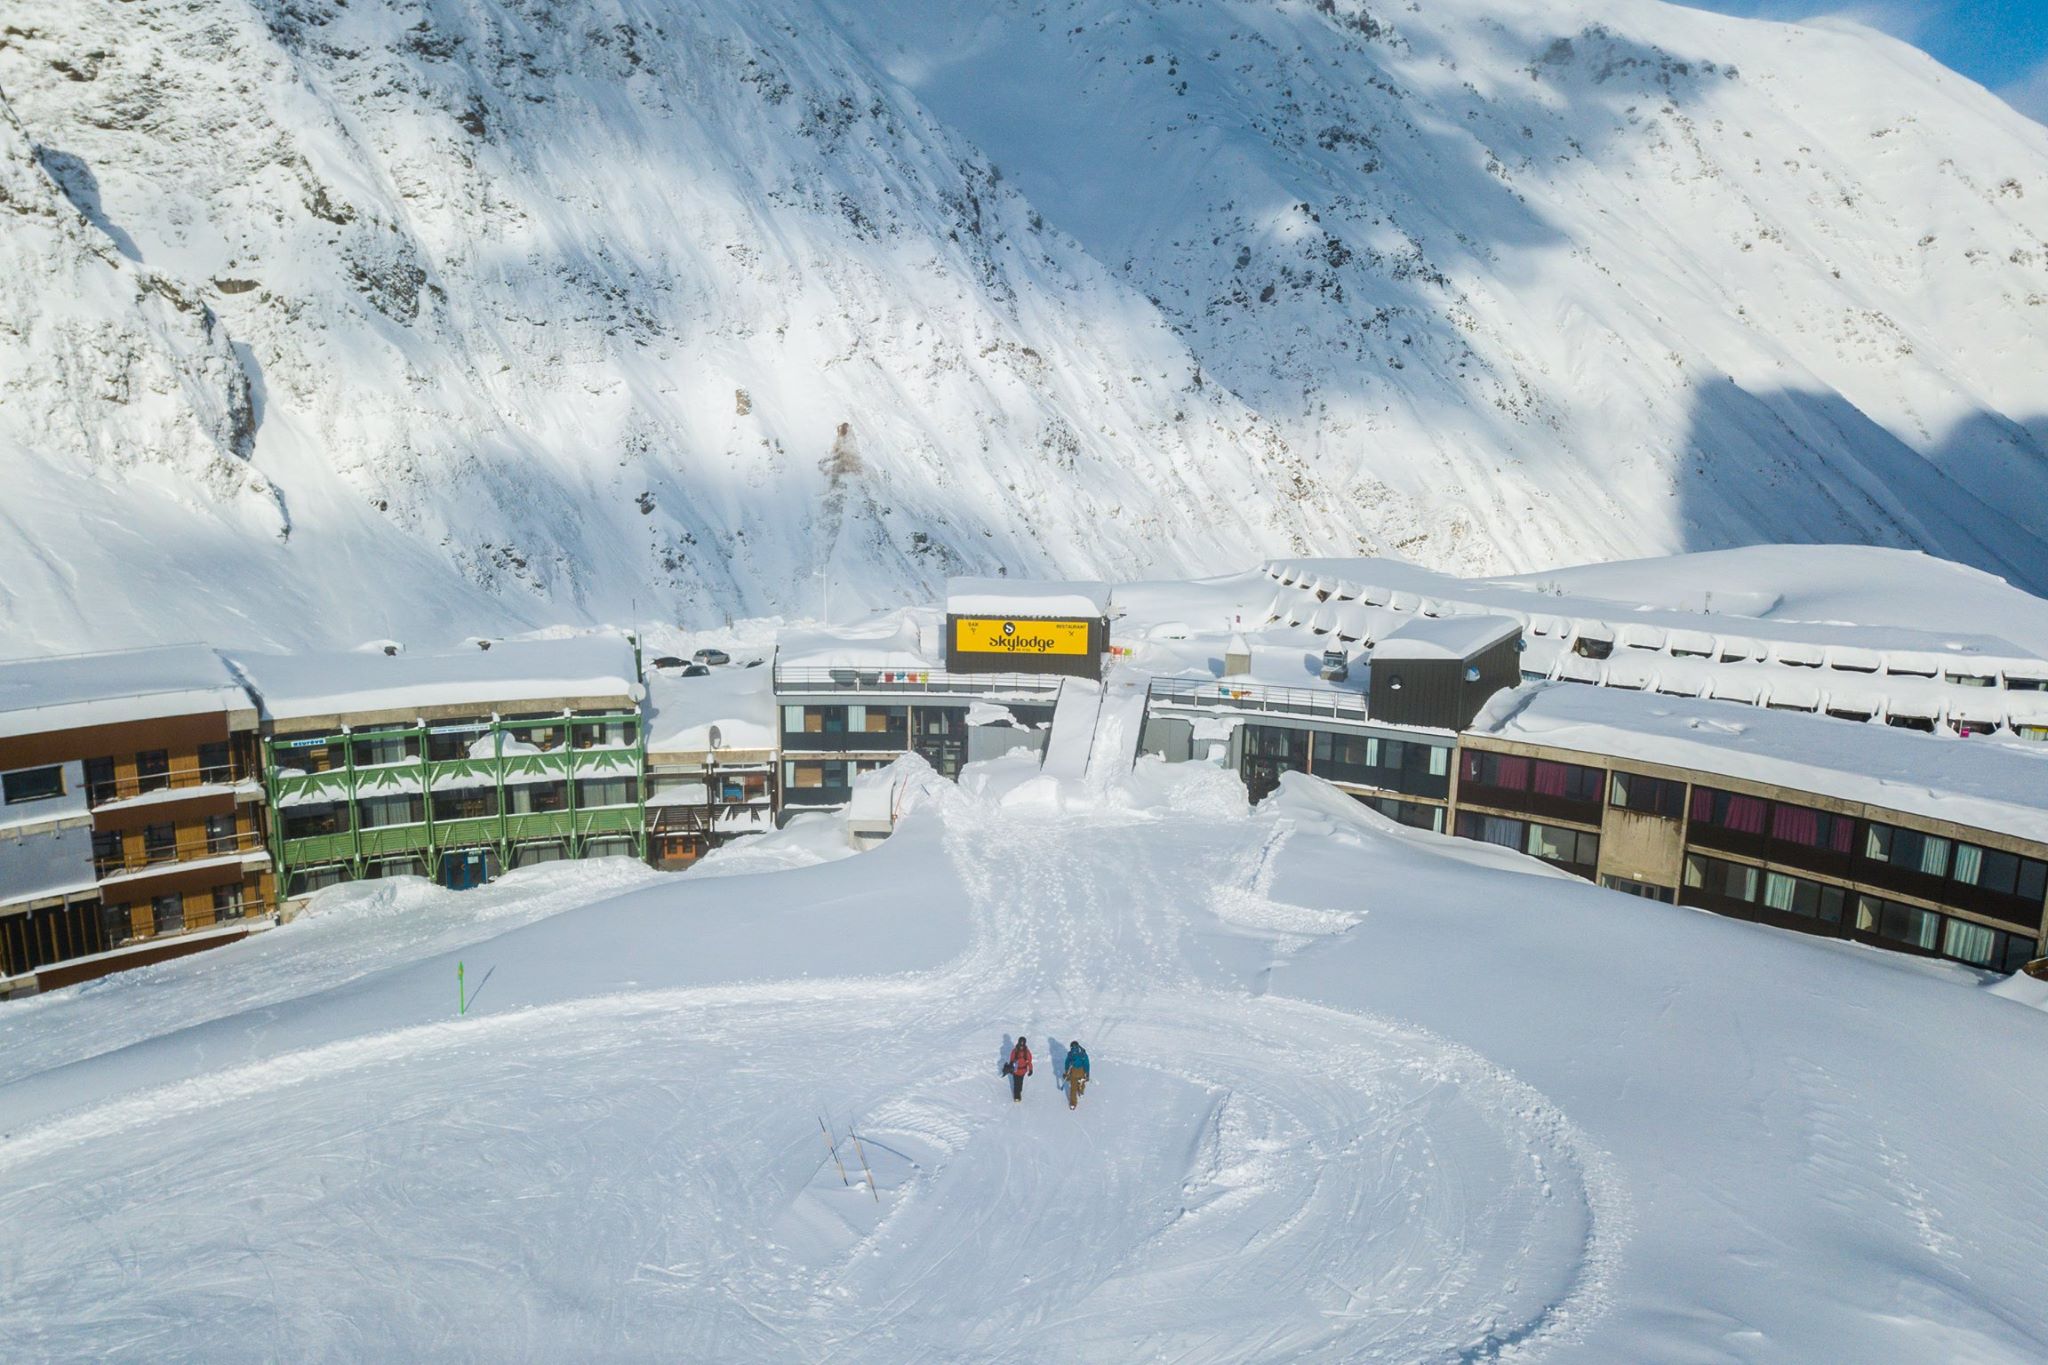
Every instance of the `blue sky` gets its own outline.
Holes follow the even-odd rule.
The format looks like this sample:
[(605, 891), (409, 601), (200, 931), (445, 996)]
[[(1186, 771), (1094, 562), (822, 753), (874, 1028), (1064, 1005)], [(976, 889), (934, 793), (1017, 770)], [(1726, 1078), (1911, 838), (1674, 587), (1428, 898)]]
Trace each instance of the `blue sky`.
[(1980, 82), (2035, 119), (2048, 123), (2048, 0), (1839, 0), (1831, 5), (1827, 0), (1680, 0), (1695, 7), (1727, 13), (1788, 20), (1806, 19), (1819, 14), (1841, 14), (1918, 45), (1944, 64)]

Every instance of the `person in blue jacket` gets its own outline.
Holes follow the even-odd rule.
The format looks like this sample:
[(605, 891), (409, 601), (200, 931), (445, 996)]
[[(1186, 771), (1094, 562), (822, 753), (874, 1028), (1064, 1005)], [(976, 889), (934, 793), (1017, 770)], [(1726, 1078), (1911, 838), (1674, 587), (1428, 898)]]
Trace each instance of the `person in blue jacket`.
[(1075, 1109), (1089, 1079), (1089, 1056), (1077, 1039), (1070, 1042), (1062, 1069), (1067, 1088), (1070, 1109)]

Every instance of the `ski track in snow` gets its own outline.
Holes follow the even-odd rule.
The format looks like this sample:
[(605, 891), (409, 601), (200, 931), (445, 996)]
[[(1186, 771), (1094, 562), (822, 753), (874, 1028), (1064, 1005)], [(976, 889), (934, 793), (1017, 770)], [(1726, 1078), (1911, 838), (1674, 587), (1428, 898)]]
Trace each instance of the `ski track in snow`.
[[(947, 856), (968, 893), (974, 946), (948, 969), (927, 975), (620, 994), (353, 1039), (108, 1102), (0, 1144), (0, 1217), (14, 1232), (0, 1248), (0, 1337), (41, 1356), (107, 1348), (179, 1358), (623, 1355), (687, 1359), (1309, 1359), (1455, 1361), (1513, 1358), (1568, 1343), (1601, 1311), (1627, 1222), (1626, 1197), (1603, 1158), (1546, 1099), (1471, 1052), (1394, 1021), (1208, 986), (1185, 960), (1190, 905), (1262, 902), (1286, 826), (1218, 818), (1203, 841), (1147, 837), (1156, 822), (1134, 812), (1014, 809), (987, 798), (945, 801)], [(1097, 1073), (1077, 1115), (1054, 1084), (1054, 1041), (1088, 1042)], [(1023, 1026), (1040, 1063), (1018, 1107), (995, 1072), (999, 1044)], [(1243, 915), (1287, 940), (1286, 914)], [(835, 1159), (817, 1125), (822, 1108), (840, 1140)]]

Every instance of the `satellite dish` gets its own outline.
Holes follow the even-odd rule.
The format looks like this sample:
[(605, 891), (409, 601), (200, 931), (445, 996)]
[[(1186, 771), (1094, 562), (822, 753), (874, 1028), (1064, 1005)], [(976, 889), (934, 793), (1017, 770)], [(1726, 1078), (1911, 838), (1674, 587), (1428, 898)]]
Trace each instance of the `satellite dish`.
[(722, 735), (719, 726), (714, 725), (709, 728), (709, 744), (712, 749), (722, 748)]

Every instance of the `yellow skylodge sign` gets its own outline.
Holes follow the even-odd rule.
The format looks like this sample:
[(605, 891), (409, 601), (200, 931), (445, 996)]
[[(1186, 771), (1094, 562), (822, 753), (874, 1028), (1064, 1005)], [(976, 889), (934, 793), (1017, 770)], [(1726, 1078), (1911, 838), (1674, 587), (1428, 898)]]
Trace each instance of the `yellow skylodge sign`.
[(1085, 656), (1089, 654), (1089, 623), (1084, 621), (1011, 620), (955, 617), (955, 647), (959, 652), (966, 653), (1036, 656)]

